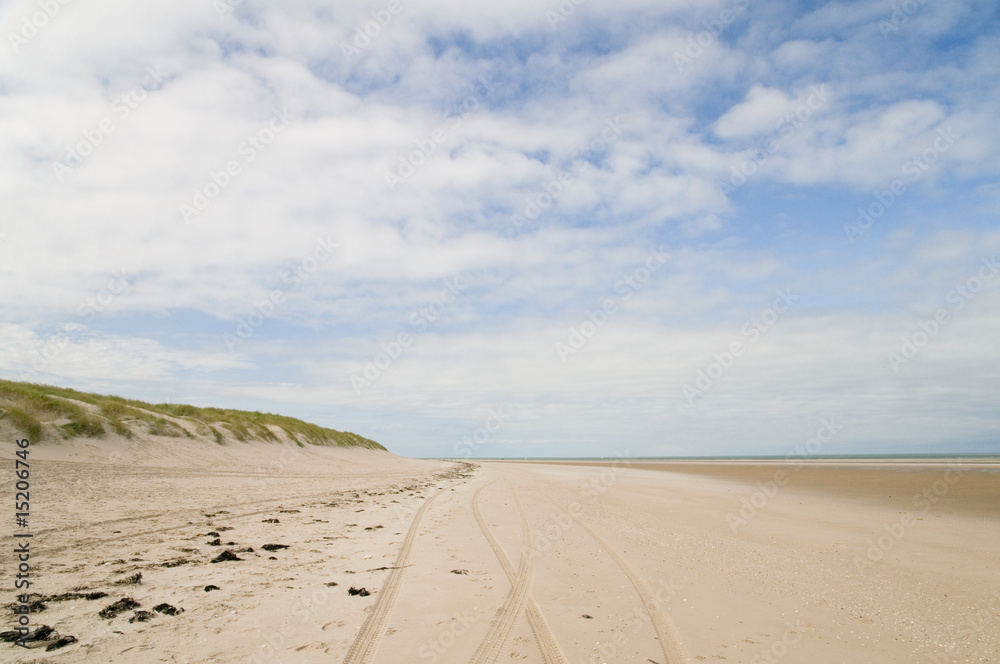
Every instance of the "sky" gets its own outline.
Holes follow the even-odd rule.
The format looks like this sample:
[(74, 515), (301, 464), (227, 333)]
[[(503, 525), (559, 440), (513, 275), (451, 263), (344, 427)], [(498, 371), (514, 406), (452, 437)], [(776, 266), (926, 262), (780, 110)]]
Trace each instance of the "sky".
[(501, 3), (437, 0), (312, 1), (196, 0), (150, 3), (6, 0), (0, 11), (0, 376), (142, 399), (276, 412), (368, 436), (401, 455), (428, 457), (777, 455), (1000, 452), (1000, 122), (1000, 5), (986, 0), (779, 2), (764, 0), (511, 0)]

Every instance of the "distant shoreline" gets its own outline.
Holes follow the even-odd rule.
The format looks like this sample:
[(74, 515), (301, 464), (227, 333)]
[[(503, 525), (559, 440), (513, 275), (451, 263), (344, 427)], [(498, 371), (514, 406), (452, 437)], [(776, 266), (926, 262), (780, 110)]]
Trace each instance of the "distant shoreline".
[[(878, 458), (866, 457), (695, 459), (645, 459), (629, 458), (586, 460), (513, 460), (506, 462), (528, 468), (532, 466), (555, 469), (590, 468), (618, 476), (630, 473), (650, 473), (649, 480), (659, 473), (726, 481), (752, 491), (776, 492), (780, 488), (792, 491), (821, 492), (848, 501), (865, 500), (873, 504), (891, 505), (900, 512), (933, 506), (942, 512), (996, 516), (997, 496), (1000, 491), (1000, 455), (987, 456), (977, 455), (965, 457), (954, 456)], [(489, 466), (500, 461), (476, 460)], [(661, 480), (653, 480), (656, 487)]]
[(1000, 453), (996, 454), (918, 454), (884, 455), (880, 454), (866, 455), (809, 455), (805, 456), (787, 455), (709, 456), (662, 457), (642, 456), (590, 457), (482, 457), (463, 459), (448, 457), (417, 457), (429, 460), (445, 460), (522, 462), (540, 462), (609, 463), (622, 462), (689, 463), (724, 462), (768, 462), (785, 463), (842, 462), (846, 463), (887, 462), (933, 463), (951, 460), (974, 461), (1000, 464)]

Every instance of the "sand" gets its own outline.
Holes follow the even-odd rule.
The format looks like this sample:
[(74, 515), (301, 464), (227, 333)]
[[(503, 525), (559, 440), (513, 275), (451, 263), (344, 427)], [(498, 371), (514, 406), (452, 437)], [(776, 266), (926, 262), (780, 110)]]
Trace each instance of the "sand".
[[(79, 640), (55, 652), (0, 644), (0, 662), (524, 662), (681, 664), (705, 661), (817, 663), (1000, 662), (1000, 465), (991, 462), (851, 463), (774, 464), (617, 462), (578, 464), (417, 461), (379, 452), (258, 443), (207, 446), (199, 442), (153, 440), (133, 443), (71, 441), (32, 447), (32, 591), (48, 598), (70, 592), (106, 592), (101, 599), (46, 600), (46, 610), (30, 614), (34, 625), (48, 625)], [(100, 610), (127, 596), (140, 604), (112, 618), (99, 617)], [(15, 573), (9, 552), (0, 561), (6, 580)], [(163, 602), (184, 611), (174, 615), (153, 610)], [(225, 550), (242, 560), (209, 562)], [(12, 494), (12, 467), (2, 484)], [(12, 460), (14, 447), (6, 443), (1, 452)], [(3, 608), (5, 630), (15, 616)], [(129, 620), (148, 610), (147, 622)]]

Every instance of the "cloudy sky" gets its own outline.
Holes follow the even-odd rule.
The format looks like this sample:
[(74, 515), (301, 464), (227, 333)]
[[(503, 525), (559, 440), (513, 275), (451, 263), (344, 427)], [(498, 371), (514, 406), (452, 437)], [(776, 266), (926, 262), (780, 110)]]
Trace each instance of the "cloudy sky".
[(401, 455), (436, 456), (794, 454), (797, 447), (821, 454), (1000, 451), (1000, 159), (1000, 9), (990, 0), (782, 2), (763, 0), (513, 0), (497, 3), (432, 0), (315, 1), (197, 0), (145, 3), (8, 0), (0, 5), (0, 376), (141, 398), (280, 412), (372, 437)]

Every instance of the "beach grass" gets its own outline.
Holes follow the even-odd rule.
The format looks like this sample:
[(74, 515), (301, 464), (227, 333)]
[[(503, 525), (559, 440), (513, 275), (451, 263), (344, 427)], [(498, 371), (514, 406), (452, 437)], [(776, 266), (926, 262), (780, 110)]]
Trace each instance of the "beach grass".
[(210, 437), (217, 444), (225, 444), (227, 437), (240, 441), (279, 441), (278, 428), (289, 439), (300, 445), (351, 447), (385, 450), (380, 444), (356, 434), (323, 427), (290, 417), (269, 413), (168, 403), (153, 404), (117, 396), (89, 393), (67, 388), (32, 383), (0, 380), (0, 407), (9, 423), (32, 440), (47, 438), (100, 438), (109, 430), (128, 439), (140, 433), (165, 437)]

